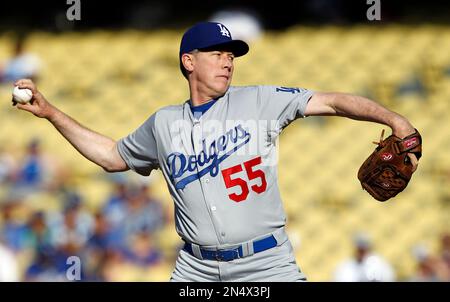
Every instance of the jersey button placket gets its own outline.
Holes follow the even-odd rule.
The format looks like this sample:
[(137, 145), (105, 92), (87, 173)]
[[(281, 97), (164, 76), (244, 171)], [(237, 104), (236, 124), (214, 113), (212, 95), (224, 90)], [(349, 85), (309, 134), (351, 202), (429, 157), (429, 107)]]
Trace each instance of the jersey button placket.
[[(198, 156), (202, 150), (203, 146), (202, 145), (203, 134), (202, 133), (202, 126), (199, 120), (195, 119), (193, 122), (192, 136), (193, 150), (196, 156)], [(212, 220), (215, 225), (216, 232), (220, 231), (220, 223), (217, 219), (216, 211), (217, 209), (215, 205), (209, 204), (214, 201), (208, 198), (207, 186), (204, 184), (209, 184), (210, 180), (209, 178), (206, 178), (202, 181), (200, 178), (200, 185), (203, 189), (203, 196), (207, 206), (210, 210)], [(201, 168), (197, 166), (197, 170), (198, 172)], [(225, 234), (223, 231), (220, 234)], [(224, 235), (222, 235), (223, 239)]]

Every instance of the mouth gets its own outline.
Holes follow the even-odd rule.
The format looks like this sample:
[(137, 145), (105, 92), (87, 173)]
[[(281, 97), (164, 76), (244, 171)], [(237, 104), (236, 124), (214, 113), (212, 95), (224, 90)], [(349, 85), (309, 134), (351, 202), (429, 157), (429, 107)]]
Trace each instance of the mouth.
[(221, 75), (217, 76), (217, 77), (226, 79), (228, 82), (229, 76), (227, 75)]

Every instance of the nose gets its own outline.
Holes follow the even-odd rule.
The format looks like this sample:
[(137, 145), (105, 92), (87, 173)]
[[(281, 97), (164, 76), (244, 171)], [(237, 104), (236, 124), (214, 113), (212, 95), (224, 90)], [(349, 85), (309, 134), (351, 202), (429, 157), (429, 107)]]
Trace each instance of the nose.
[(222, 62), (223, 68), (225, 68), (229, 70), (231, 70), (232, 66), (233, 66), (233, 62), (231, 58), (228, 55), (224, 54), (226, 55), (222, 55)]

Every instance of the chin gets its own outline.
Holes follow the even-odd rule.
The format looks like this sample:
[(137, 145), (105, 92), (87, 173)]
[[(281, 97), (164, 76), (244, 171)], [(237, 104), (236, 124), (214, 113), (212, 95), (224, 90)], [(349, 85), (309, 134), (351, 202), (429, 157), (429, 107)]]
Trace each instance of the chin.
[(228, 89), (229, 86), (228, 85), (226, 86), (219, 86), (221, 87), (217, 86), (215, 87), (214, 91), (217, 96), (218, 97), (219, 97), (225, 94)]
[(222, 91), (220, 92), (225, 93), (228, 89), (231, 83), (230, 84), (227, 80), (226, 82), (221, 83), (217, 85), (217, 86), (218, 91)]

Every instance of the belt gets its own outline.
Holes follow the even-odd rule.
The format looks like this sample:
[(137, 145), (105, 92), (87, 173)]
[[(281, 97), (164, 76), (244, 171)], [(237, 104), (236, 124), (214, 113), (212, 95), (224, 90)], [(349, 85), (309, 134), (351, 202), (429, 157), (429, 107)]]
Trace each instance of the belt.
[[(245, 257), (244, 256), (243, 248), (242, 245), (238, 247), (233, 249), (208, 250), (199, 247), (202, 258), (208, 260), (227, 261), (231, 261), (235, 259), (241, 258)], [(269, 235), (271, 236), (253, 242), (253, 252), (256, 253), (264, 251), (277, 246), (277, 241), (273, 235)], [(186, 242), (182, 250), (184, 250), (194, 256), (195, 256), (193, 251), (192, 244)]]

